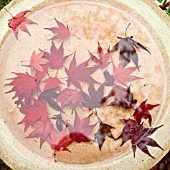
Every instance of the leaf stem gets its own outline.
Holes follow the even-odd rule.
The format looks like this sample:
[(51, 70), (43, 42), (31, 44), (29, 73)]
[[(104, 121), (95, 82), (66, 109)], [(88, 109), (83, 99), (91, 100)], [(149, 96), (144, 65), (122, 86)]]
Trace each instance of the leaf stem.
[(4, 6), (3, 8), (4, 10), (13, 17), (14, 17)]

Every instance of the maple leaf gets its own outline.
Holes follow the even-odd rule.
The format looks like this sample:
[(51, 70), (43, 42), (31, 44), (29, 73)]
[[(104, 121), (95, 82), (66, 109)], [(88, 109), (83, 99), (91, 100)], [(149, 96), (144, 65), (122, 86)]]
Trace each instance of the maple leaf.
[(65, 61), (71, 54), (67, 56), (64, 56), (64, 52), (63, 43), (61, 45), (58, 49), (56, 47), (53, 41), (52, 44), (52, 45), (50, 49), (50, 53), (46, 52), (44, 53), (45, 57), (49, 62), (47, 65), (49, 66), (49, 68), (53, 69), (57, 69), (57, 70), (62, 68)]
[(105, 86), (101, 85), (100, 86), (96, 91), (93, 84), (90, 84), (88, 88), (88, 91), (90, 96), (89, 96), (84, 92), (82, 92), (83, 100), (83, 106), (91, 109), (98, 108), (102, 107), (101, 106), (104, 93), (104, 87)]
[(26, 74), (22, 73), (13, 73), (17, 75), (17, 77), (8, 79), (6, 80), (12, 80), (12, 82), (8, 84), (5, 85), (9, 85), (14, 87), (9, 91), (5, 93), (8, 93), (15, 92), (15, 97), (14, 95), (13, 99), (17, 97), (19, 102), (23, 100), (24, 98), (27, 101), (33, 96), (35, 92), (40, 91), (39, 84), (37, 83), (35, 78), (31, 76), (26, 72)]
[(42, 102), (38, 100), (34, 99), (33, 98), (34, 104), (34, 105), (30, 107), (26, 108), (26, 110), (25, 110), (27, 113), (21, 122), (20, 122), (17, 124), (21, 124), (25, 123), (25, 127), (24, 131), (25, 131), (34, 123), (39, 119), (41, 119), (42, 122), (44, 126), (45, 126), (47, 119), (48, 113), (45, 102)]
[(89, 51), (90, 56), (93, 62), (95, 62), (98, 67), (104, 68), (108, 66), (110, 64), (109, 59), (110, 54), (108, 51), (105, 55), (104, 52), (101, 46), (100, 47), (100, 43), (98, 43), (98, 48), (99, 58), (101, 59), (99, 59), (95, 56)]
[(34, 137), (38, 138), (39, 136), (40, 140), (40, 150), (44, 142), (52, 140), (50, 138), (51, 133), (55, 130), (54, 129), (49, 119), (47, 117), (47, 122), (46, 120), (45, 126), (42, 121), (37, 121), (33, 124), (33, 128), (36, 128), (25, 138), (36, 138)]
[(71, 152), (70, 151), (67, 147), (73, 142), (73, 138), (72, 140), (67, 134), (67, 128), (63, 129), (61, 132), (57, 132), (57, 133), (54, 137), (54, 135), (52, 136), (53, 140), (53, 144), (52, 142), (51, 147), (54, 151), (67, 151)]
[(57, 111), (63, 112), (63, 110), (61, 108), (54, 99), (56, 99), (58, 97), (58, 93), (54, 92), (56, 91), (56, 88), (52, 88), (54, 89), (49, 89), (43, 92), (39, 95), (38, 100), (42, 101), (46, 101), (49, 105), (50, 107)]
[[(125, 38), (119, 37), (118, 38), (120, 41), (115, 45), (113, 47), (109, 52), (112, 53), (110, 52), (114, 52), (118, 50), (119, 50), (119, 60), (123, 60), (124, 62), (124, 67), (128, 65), (126, 64), (129, 64), (131, 60), (132, 60), (134, 64), (135, 64), (137, 68), (139, 67), (138, 64), (138, 55), (135, 48), (144, 50), (148, 52), (149, 53), (150, 53), (148, 49), (141, 44), (137, 42), (134, 39), (133, 41), (133, 36), (129, 37), (128, 38), (125, 32)], [(130, 25), (130, 23), (126, 29), (126, 32), (127, 30)]]
[(104, 74), (105, 80), (104, 85), (109, 86), (113, 86), (115, 81), (114, 77), (111, 75), (110, 74), (106, 69), (104, 72)]
[(75, 116), (74, 125), (72, 125), (68, 123), (68, 127), (69, 133), (70, 138), (77, 142), (77, 143), (84, 142), (89, 142), (92, 140), (89, 137), (89, 136), (92, 132), (97, 123), (93, 125), (89, 125), (91, 116), (93, 115), (91, 114), (87, 117), (81, 120), (80, 119), (77, 113), (78, 112), (75, 112)]
[(19, 29), (23, 31), (24, 32), (25, 32), (31, 36), (31, 35), (28, 30), (26, 26), (26, 24), (38, 24), (29, 19), (24, 16), (29, 12), (30, 12), (29, 10), (23, 11), (14, 16), (12, 16), (12, 15), (5, 7), (4, 9), (13, 17), (7, 21), (9, 21), (8, 24), (9, 27), (12, 28), (13, 31), (16, 38), (17, 40), (18, 38), (18, 33)]
[(108, 105), (109, 106), (113, 106), (118, 105), (120, 108), (120, 106), (126, 108), (124, 109), (130, 108), (134, 108), (135, 104), (136, 106), (137, 101), (135, 98), (134, 100), (133, 93), (131, 93), (130, 89), (130, 85), (128, 88), (124, 88), (120, 86), (116, 85), (115, 85), (110, 92), (108, 96), (107, 96), (102, 99), (102, 103), (106, 102), (110, 97), (115, 97), (115, 100)]
[(124, 129), (123, 127), (122, 133), (118, 139), (121, 137), (122, 137), (122, 142), (121, 146), (126, 142), (131, 139), (133, 154), (134, 152), (134, 158), (135, 156), (136, 149), (137, 147), (146, 154), (153, 158), (154, 158), (149, 152), (147, 146), (158, 147), (163, 150), (163, 148), (158, 145), (156, 141), (148, 137), (148, 136), (152, 135), (155, 131), (161, 127), (163, 126), (159, 126), (155, 128), (147, 128), (143, 127), (143, 125), (138, 123), (137, 121), (130, 119), (128, 120), (123, 119), (119, 120), (124, 124), (125, 124)]
[(144, 101), (136, 108), (134, 113), (133, 115), (135, 119), (138, 123), (141, 123), (142, 118), (147, 119), (149, 119), (149, 123), (151, 127), (152, 120), (152, 117), (150, 113), (149, 114), (149, 110), (151, 110), (156, 107), (160, 105), (158, 104), (155, 105), (147, 104), (146, 103), (147, 100)]
[(55, 19), (56, 23), (57, 23), (58, 27), (46, 28), (44, 28), (51, 31), (55, 34), (57, 34), (55, 36), (50, 39), (53, 40), (60, 39), (58, 40), (62, 41), (66, 39), (69, 37), (70, 37), (70, 31), (68, 27), (67, 25), (67, 27), (62, 23)]
[(130, 108), (134, 108), (135, 104), (136, 106), (137, 101), (135, 98), (134, 100), (133, 93), (131, 93), (130, 88), (130, 86), (126, 89), (120, 86), (116, 85), (111, 91), (107, 98), (114, 96), (115, 96), (115, 101), (111, 102), (108, 106), (113, 106), (117, 105), (126, 108), (124, 109)]
[(70, 106), (73, 111), (75, 111), (78, 106), (82, 108), (82, 95), (80, 91), (69, 89), (67, 88), (65, 89), (59, 93), (58, 98), (57, 96), (57, 100), (61, 102), (61, 106), (62, 110), (65, 106)]
[(44, 51), (41, 52), (37, 54), (36, 55), (35, 50), (32, 54), (30, 64), (32, 75), (34, 70), (38, 70), (40, 72), (44, 72), (44, 70), (42, 66), (43, 65), (47, 64), (48, 63), (50, 62), (46, 59), (42, 57), (44, 57)]
[(89, 59), (85, 61), (79, 65), (77, 67), (76, 58), (75, 60), (76, 53), (75, 51), (73, 59), (70, 64), (69, 69), (65, 68), (66, 73), (68, 76), (67, 83), (69, 87), (71, 83), (72, 84), (76, 87), (80, 89), (81, 89), (80, 81), (81, 82), (85, 82), (90, 84), (91, 83), (97, 83), (90, 75), (95, 72), (97, 68), (95, 67), (87, 67), (88, 63), (90, 59)]
[(113, 62), (113, 67), (114, 77), (116, 81), (123, 85), (127, 86), (126, 82), (127, 83), (131, 81), (138, 80), (136, 79), (140, 79), (142, 78), (138, 78), (140, 77), (129, 75), (134, 72), (137, 68), (135, 67), (124, 68), (124, 61), (121, 61), (119, 65), (118, 66), (117, 68), (114, 64)]
[(115, 128), (111, 126), (102, 122), (101, 120), (100, 123), (99, 128), (97, 132), (96, 134), (95, 132), (95, 138), (94, 142), (97, 138), (97, 142), (99, 146), (100, 151), (106, 139), (106, 137), (108, 137), (114, 139), (113, 135), (112, 134), (111, 129)]
[(46, 79), (42, 82), (46, 84), (44, 88), (44, 92), (45, 91), (49, 89), (54, 89), (55, 87), (56, 91), (60, 91), (61, 89), (61, 85), (65, 83), (63, 83), (56, 77), (54, 78), (52, 77), (50, 77)]

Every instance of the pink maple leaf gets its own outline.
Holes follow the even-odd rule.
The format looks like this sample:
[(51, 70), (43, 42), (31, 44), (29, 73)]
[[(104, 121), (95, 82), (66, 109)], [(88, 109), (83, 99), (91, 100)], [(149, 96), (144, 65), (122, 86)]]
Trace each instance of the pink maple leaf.
[(142, 79), (140, 77), (129, 75), (131, 74), (137, 69), (136, 67), (132, 67), (126, 68), (124, 70), (124, 61), (121, 61), (119, 65), (118, 66), (117, 68), (114, 64), (113, 62), (113, 65), (114, 77), (117, 82), (123, 85), (127, 86), (127, 83), (138, 79)]
[(48, 113), (45, 102), (42, 102), (38, 100), (34, 99), (33, 98), (34, 104), (34, 105), (30, 107), (26, 108), (25, 109), (25, 110), (27, 113), (21, 122), (17, 123), (19, 124), (23, 124), (23, 123), (25, 124), (25, 128), (24, 131), (25, 131), (39, 119), (41, 119), (42, 122), (44, 126), (45, 126), (47, 119)]
[(32, 125), (34, 129), (35, 128), (26, 138), (38, 138), (39, 136), (40, 140), (40, 147), (41, 149), (42, 145), (45, 141), (49, 141), (51, 140), (50, 137), (51, 133), (55, 130), (51, 123), (49, 119), (47, 117), (47, 122), (46, 120), (45, 127), (42, 121), (37, 121)]
[(45, 52), (44, 54), (46, 59), (49, 61), (48, 66), (52, 69), (57, 69), (57, 70), (62, 68), (65, 61), (71, 54), (67, 56), (64, 56), (64, 52), (63, 43), (61, 45), (58, 49), (56, 47), (53, 41), (52, 43), (52, 47), (51, 45), (50, 53)]
[(70, 31), (68, 27), (67, 25), (67, 27), (62, 23), (55, 19), (56, 23), (57, 23), (58, 27), (46, 28), (44, 28), (51, 31), (56, 35), (52, 37), (51, 40), (54, 40), (59, 39), (60, 41), (64, 41), (63, 40), (68, 38), (70, 35)]
[(66, 106), (70, 106), (73, 111), (75, 111), (78, 106), (81, 107), (82, 107), (82, 96), (80, 91), (79, 93), (79, 91), (66, 88), (67, 89), (65, 89), (59, 93), (59, 94), (57, 98), (57, 101), (58, 99), (61, 103), (61, 107), (62, 109)]
[(47, 64), (48, 63), (50, 62), (46, 59), (42, 57), (44, 56), (44, 51), (39, 52), (41, 53), (36, 54), (35, 51), (32, 53), (30, 64), (32, 74), (34, 70), (37, 70), (41, 72), (44, 72), (44, 70), (42, 66), (43, 65)]
[(87, 67), (88, 63), (91, 60), (89, 59), (85, 61), (79, 65), (77, 67), (76, 58), (75, 60), (76, 53), (75, 53), (73, 58), (70, 64), (69, 69), (65, 68), (66, 73), (68, 76), (67, 83), (69, 87), (71, 83), (72, 84), (76, 87), (80, 89), (81, 89), (80, 81), (81, 82), (85, 82), (90, 84), (91, 83), (97, 83), (91, 76), (91, 74), (95, 72), (98, 69), (95, 67)]
[(93, 125), (89, 125), (91, 116), (93, 115), (91, 114), (87, 117), (81, 120), (80, 119), (76, 111), (75, 113), (75, 118), (74, 125), (72, 125), (68, 123), (68, 127), (70, 135), (71, 138), (78, 143), (83, 142), (89, 142), (92, 140), (89, 137), (89, 136), (92, 132), (97, 123)]
[(105, 54), (101, 46), (100, 47), (100, 43), (98, 43), (98, 48), (99, 58), (101, 59), (99, 59), (90, 52), (89, 51), (92, 61), (93, 59), (93, 63), (94, 61), (98, 67), (104, 68), (108, 66), (110, 64), (109, 59), (110, 53), (108, 52)]
[(61, 90), (61, 86), (63, 83), (56, 77), (57, 78), (50, 77), (46, 79), (42, 82), (46, 84), (44, 88), (44, 91), (46, 91), (46, 90), (55, 88), (56, 91), (60, 91)]
[(25, 32), (31, 36), (31, 35), (28, 30), (26, 26), (26, 24), (38, 24), (29, 19), (24, 16), (29, 12), (30, 12), (29, 10), (23, 11), (14, 16), (12, 16), (12, 14), (5, 8), (4, 8), (12, 17), (13, 18), (9, 19), (8, 25), (11, 29), (12, 28), (13, 31), (16, 38), (17, 40), (18, 38), (18, 33), (19, 29), (23, 31), (24, 32)]

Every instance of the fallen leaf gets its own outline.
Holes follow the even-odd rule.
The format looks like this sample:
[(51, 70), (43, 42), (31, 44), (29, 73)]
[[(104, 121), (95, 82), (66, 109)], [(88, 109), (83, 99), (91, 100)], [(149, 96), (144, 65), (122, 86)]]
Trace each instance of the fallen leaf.
[(12, 28), (13, 31), (16, 38), (17, 40), (18, 38), (18, 33), (19, 29), (23, 31), (24, 32), (25, 32), (31, 36), (31, 35), (28, 30), (26, 26), (26, 24), (38, 24), (29, 19), (24, 16), (29, 12), (30, 12), (29, 10), (23, 11), (14, 16), (12, 16), (12, 14), (5, 8), (4, 8), (12, 17), (13, 18), (9, 19), (8, 25), (11, 29)]
[(69, 87), (71, 83), (72, 84), (76, 87), (80, 89), (81, 89), (80, 81), (81, 82), (83, 82), (91, 84), (92, 83), (97, 83), (91, 76), (91, 74), (95, 72), (97, 68), (95, 67), (87, 67), (88, 63), (90, 59), (89, 59), (77, 66), (76, 59), (75, 60), (76, 53), (75, 53), (73, 58), (70, 64), (69, 69), (65, 68), (66, 73), (68, 76), (67, 83)]
[(49, 68), (53, 69), (57, 69), (57, 70), (62, 68), (64, 63), (66, 60), (70, 55), (66, 56), (64, 56), (64, 52), (63, 43), (61, 45), (58, 49), (56, 47), (53, 41), (52, 44), (52, 45), (50, 49), (50, 53), (46, 52), (44, 54), (45, 58), (50, 62), (47, 64)]
[(23, 99), (27, 101), (29, 101), (32, 96), (37, 92), (40, 91), (39, 85), (35, 78), (31, 76), (27, 73), (26, 74), (22, 73), (13, 73), (17, 75), (17, 77), (8, 79), (8, 80), (12, 80), (12, 82), (8, 84), (5, 85), (9, 85), (14, 87), (9, 91), (5, 93), (8, 93), (15, 92), (15, 97), (14, 95), (13, 99), (17, 97), (18, 97), (18, 102), (22, 101)]
[(89, 137), (89, 136), (92, 132), (94, 128), (96, 125), (97, 124), (91, 125), (89, 125), (91, 116), (93, 115), (91, 114), (87, 117), (81, 120), (80, 119), (77, 113), (78, 112), (75, 112), (75, 116), (74, 125), (72, 125), (68, 123), (68, 127), (69, 133), (70, 138), (77, 142), (77, 143), (84, 142), (89, 142), (92, 140)]
[(152, 120), (152, 117), (150, 113), (149, 114), (149, 110), (151, 110), (156, 107), (160, 105), (158, 104), (155, 105), (147, 104), (146, 103), (147, 100), (144, 101), (136, 108), (134, 113), (133, 115), (135, 119), (138, 123), (141, 123), (142, 118), (147, 119), (149, 119), (149, 123), (151, 127)]
[(63, 112), (63, 111), (56, 101), (53, 99), (57, 99), (58, 95), (59, 94), (55, 92), (56, 90), (54, 87), (53, 89), (49, 89), (43, 92), (39, 95), (38, 100), (42, 101), (46, 101), (49, 105), (50, 107), (57, 111), (62, 112)]
[(68, 27), (67, 25), (67, 27), (62, 23), (55, 19), (56, 23), (57, 23), (58, 27), (46, 28), (44, 28), (51, 31), (56, 35), (52, 37), (51, 40), (53, 40), (60, 39), (58, 40), (62, 41), (68, 38), (69, 36), (70, 38), (70, 31)]
[(46, 84), (44, 88), (44, 91), (51, 89), (54, 89), (55, 87), (56, 91), (61, 91), (61, 85), (65, 84), (61, 82), (57, 77), (53, 78), (54, 77), (50, 77), (48, 78), (43, 81), (42, 82)]
[(67, 128), (63, 129), (61, 132), (57, 132), (56, 136), (52, 136), (53, 140), (54, 143), (51, 144), (51, 148), (56, 152), (57, 151), (67, 151), (71, 152), (70, 151), (67, 147), (74, 141), (67, 135)]
[(69, 89), (67, 88), (65, 89), (59, 93), (58, 98), (57, 96), (57, 100), (61, 102), (61, 107), (62, 109), (67, 106), (71, 106), (69, 107), (74, 111), (75, 111), (77, 107), (81, 107), (82, 109), (82, 95), (80, 91)]
[(45, 125), (47, 120), (48, 113), (45, 102), (42, 102), (38, 100), (34, 99), (33, 98), (34, 104), (34, 105), (30, 107), (29, 107), (25, 110), (27, 113), (21, 122), (17, 123), (19, 124), (23, 124), (23, 123), (25, 124), (25, 128), (24, 131), (25, 131), (39, 119), (41, 119), (41, 121), (45, 127)]
[(111, 126), (102, 122), (100, 122), (99, 128), (97, 132), (96, 134), (95, 132), (95, 141), (97, 138), (97, 142), (99, 146), (100, 151), (106, 139), (106, 137), (108, 137), (114, 139), (113, 135), (112, 134), (111, 129), (115, 128)]
[(115, 79), (113, 75), (109, 75), (111, 74), (106, 70), (105, 69), (104, 74), (105, 80), (104, 85), (109, 86), (114, 86), (115, 84)]
[(105, 86), (101, 85), (100, 86), (96, 91), (95, 88), (93, 84), (90, 84), (88, 88), (89, 96), (84, 92), (82, 92), (83, 100), (83, 106), (89, 108), (89, 109), (100, 108), (101, 106), (104, 93), (104, 87)]
[(130, 75), (131, 74), (135, 71), (136, 71), (137, 68), (135, 67), (124, 68), (124, 61), (121, 61), (119, 65), (118, 66), (117, 68), (114, 64), (113, 62), (113, 67), (114, 77), (117, 82), (123, 85), (127, 86), (127, 83), (138, 79), (142, 79), (140, 78), (139, 77)]
[(122, 137), (122, 142), (121, 146), (129, 140), (131, 140), (133, 153), (135, 158), (135, 154), (137, 147), (143, 152), (153, 158), (154, 158), (149, 152), (147, 146), (158, 147), (163, 150), (163, 148), (158, 145), (156, 141), (148, 137), (148, 136), (152, 135), (155, 131), (161, 127), (163, 126), (159, 126), (155, 128), (147, 128), (143, 127), (143, 124), (139, 124), (137, 121), (130, 119), (128, 120), (123, 119), (119, 120), (124, 124), (125, 124), (124, 129), (123, 127), (122, 133), (119, 137), (118, 139)]
[(125, 89), (120, 86), (115, 86), (112, 90), (109, 95), (109, 97), (115, 96), (115, 101), (111, 102), (108, 106), (113, 106), (117, 105), (126, 108), (124, 109), (130, 108), (134, 108), (135, 104), (136, 106), (137, 101), (135, 98), (134, 100), (133, 93), (132, 94), (130, 90), (130, 86), (126, 89)]
[(105, 54), (101, 46), (100, 47), (100, 43), (98, 43), (98, 47), (99, 59), (95, 56), (89, 51), (90, 56), (93, 62), (95, 62), (97, 67), (105, 68), (106, 67), (110, 64), (109, 59), (110, 53), (108, 52)]
[(47, 64), (48, 63), (50, 62), (46, 59), (42, 57), (44, 57), (44, 51), (41, 52), (37, 54), (36, 55), (35, 50), (32, 54), (30, 64), (32, 75), (33, 73), (34, 72), (32, 71), (37, 70), (41, 72), (44, 72), (44, 70), (42, 66), (43, 65)]
[(114, 52), (118, 50), (119, 50), (119, 60), (123, 60), (124, 62), (124, 67), (126, 67), (131, 61), (132, 60), (134, 64), (135, 64), (137, 68), (139, 67), (138, 64), (138, 55), (136, 51), (136, 49), (141, 49), (147, 51), (149, 53), (150, 53), (148, 49), (141, 44), (135, 41), (132, 36), (130, 37), (124, 37), (126, 38), (118, 37), (118, 38), (120, 41), (115, 45), (113, 47), (109, 52), (112, 53), (110, 52)]

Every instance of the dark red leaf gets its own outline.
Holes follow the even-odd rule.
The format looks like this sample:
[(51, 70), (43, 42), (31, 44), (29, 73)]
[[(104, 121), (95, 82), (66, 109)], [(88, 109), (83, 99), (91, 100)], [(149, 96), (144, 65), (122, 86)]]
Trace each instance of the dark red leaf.
[(99, 146), (100, 151), (106, 139), (106, 137), (108, 137), (114, 139), (113, 135), (112, 134), (111, 129), (115, 128), (111, 126), (102, 122), (100, 122), (99, 128), (97, 132), (96, 134), (95, 132), (95, 141), (97, 138), (97, 142)]
[(150, 113), (149, 114), (149, 110), (151, 110), (156, 107), (160, 105), (158, 104), (155, 105), (147, 104), (146, 103), (147, 100), (146, 100), (142, 102), (136, 109), (133, 115), (135, 119), (138, 123), (141, 123), (142, 118), (146, 119), (150, 119), (149, 120), (150, 127), (152, 122), (152, 117)]
[(150, 53), (148, 49), (141, 44), (132, 39), (134, 37), (129, 37), (121, 38), (123, 37), (119, 37), (117, 38), (121, 40), (110, 50), (110, 52), (114, 52), (118, 50), (119, 50), (119, 60), (123, 60), (124, 62), (124, 67), (128, 65), (126, 64), (129, 64), (131, 60), (132, 60), (134, 64), (135, 64), (137, 68), (139, 67), (138, 64), (138, 55), (135, 48), (144, 50)]
[(146, 154), (153, 158), (154, 158), (149, 152), (147, 146), (157, 147), (163, 150), (164, 149), (160, 146), (158, 144), (156, 141), (148, 137), (148, 136), (152, 135), (155, 131), (161, 127), (163, 126), (161, 126), (154, 128), (146, 128), (141, 124), (140, 124), (135, 120), (130, 119), (126, 120), (121, 120), (125, 125), (122, 131), (122, 133), (118, 139), (121, 137), (122, 137), (122, 142), (121, 146), (126, 142), (129, 140), (131, 140), (133, 153), (135, 158), (135, 154), (137, 147)]

